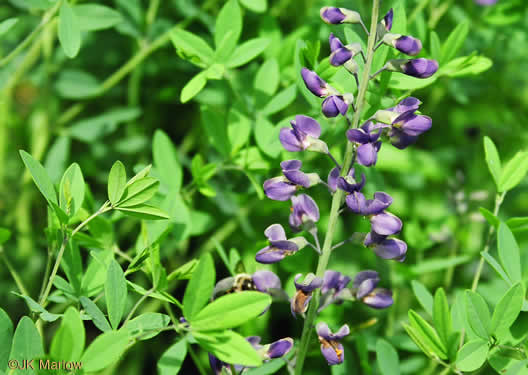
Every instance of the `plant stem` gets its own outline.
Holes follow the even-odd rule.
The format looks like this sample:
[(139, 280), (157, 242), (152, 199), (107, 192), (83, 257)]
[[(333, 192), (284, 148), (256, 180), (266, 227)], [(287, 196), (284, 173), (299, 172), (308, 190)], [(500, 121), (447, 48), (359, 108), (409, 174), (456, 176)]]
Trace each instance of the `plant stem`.
[(188, 347), (188, 351), (199, 372), (202, 375), (207, 375), (207, 373), (203, 367), (200, 361), (191, 344), (189, 344)]
[[(380, 0), (373, 0), (372, 15), (367, 50), (367, 61), (365, 64), (356, 104), (357, 111), (354, 114), (351, 127), (357, 128), (361, 118), (361, 113), (365, 104), (365, 100), (373, 58), (377, 24), (379, 14)], [(332, 201), (330, 215), (326, 234), (316, 273), (316, 276), (323, 277), (326, 270), (331, 252), (332, 244), (341, 205), (344, 195), (344, 191), (339, 189), (334, 194)], [(316, 315), (319, 299), (319, 290), (317, 289), (310, 304), (306, 319), (304, 323), (296, 364), (295, 375), (302, 375), (304, 362), (308, 349), (312, 332), (312, 328)], [(341, 176), (345, 176), (352, 164), (354, 151), (354, 147), (351, 142), (347, 142), (345, 158), (341, 172)]]
[(125, 320), (122, 325), (123, 328), (129, 320), (130, 320), (137, 309), (146, 298), (147, 298), (156, 290), (153, 288), (149, 290), (143, 295), (141, 297), (136, 303), (131, 310)]
[(71, 238), (73, 238), (78, 231), (79, 231), (92, 220), (99, 215), (112, 209), (109, 200), (103, 204), (100, 209), (85, 220), (76, 227), (69, 236), (66, 234), (63, 239), (61, 246), (51, 273), (46, 287), (41, 299), (38, 303), (44, 307), (52, 287), (54, 279), (58, 271), (66, 246)]
[(20, 276), (16, 270), (12, 265), (8, 259), (6, 255), (2, 246), (0, 246), (0, 254), (8, 270), (15, 282), (18, 288), (23, 295), (28, 296), (29, 296), (29, 294)]

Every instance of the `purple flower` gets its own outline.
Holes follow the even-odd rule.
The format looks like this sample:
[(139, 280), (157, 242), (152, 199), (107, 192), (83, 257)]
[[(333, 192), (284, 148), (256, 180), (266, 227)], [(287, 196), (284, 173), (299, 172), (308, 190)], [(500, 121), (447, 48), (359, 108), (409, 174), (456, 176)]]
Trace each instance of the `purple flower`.
[(315, 173), (311, 173), (307, 174), (300, 171), (302, 164), (302, 162), (298, 160), (288, 160), (282, 162), (281, 166), (284, 176), (275, 177), (265, 181), (263, 185), (264, 191), (267, 197), (273, 200), (284, 201), (289, 200), (296, 192), (300, 187), (308, 188), (320, 182), (319, 176)]
[(365, 176), (362, 172), (361, 181), (357, 182), (355, 178), (355, 169), (351, 168), (348, 173), (347, 176), (343, 177), (337, 176), (337, 187), (346, 192), (349, 193), (359, 192), (363, 187), (365, 183)]
[(365, 236), (364, 245), (370, 248), (380, 257), (384, 259), (395, 260), (401, 262), (405, 261), (407, 249), (407, 245), (404, 241), (397, 239), (391, 238), (387, 238), (387, 236), (381, 235), (372, 231)]
[(310, 70), (306, 68), (302, 68), (301, 73), (305, 84), (309, 91), (310, 91), (315, 95), (319, 97), (325, 97), (329, 95), (329, 87), (327, 83), (318, 76), (315, 72)]
[(350, 334), (350, 330), (347, 324), (343, 325), (334, 335), (331, 331), (326, 323), (321, 322), (317, 324), (316, 329), (321, 346), (320, 347), (323, 355), (327, 361), (329, 365), (334, 365), (342, 363), (344, 359), (344, 349), (340, 341), (346, 336)]
[(407, 59), (391, 60), (385, 64), (385, 69), (390, 71), (404, 73), (404, 74), (418, 78), (427, 78), (431, 76), (438, 71), (439, 66), (437, 61), (423, 58), (419, 58), (417, 59)]
[(271, 271), (265, 270), (260, 270), (251, 275), (244, 273), (238, 274), (234, 277), (228, 277), (223, 279), (216, 283), (213, 293), (213, 299), (214, 299), (222, 295), (245, 291), (258, 291), (272, 295), (276, 295), (276, 291), (282, 291), (281, 286), (281, 282), (278, 276)]
[(370, 166), (375, 165), (377, 158), (377, 154), (381, 146), (381, 141), (378, 140), (381, 134), (383, 125), (374, 124), (373, 122), (369, 121), (357, 129), (349, 129), (346, 134), (349, 141), (360, 145), (357, 149), (357, 155), (358, 163), (365, 166)]
[(298, 196), (294, 196), (291, 198), (292, 204), (291, 213), (289, 217), (289, 223), (291, 227), (294, 231), (300, 231), (303, 225), (311, 226), (318, 221), (320, 216), (318, 207), (315, 201), (309, 196), (305, 194), (302, 194)]
[(327, 179), (327, 183), (329, 188), (332, 193), (336, 191), (337, 189), (338, 179), (340, 176), (340, 172), (339, 168), (335, 167), (330, 171), (330, 172)]
[(398, 34), (385, 34), (383, 38), (383, 42), (387, 45), (391, 46), (395, 48), (401, 52), (411, 56), (414, 56), (421, 52), (422, 44), (420, 40), (411, 36), (407, 36)]
[(273, 224), (266, 229), (264, 233), (269, 241), (269, 245), (259, 251), (256, 255), (256, 261), (265, 264), (269, 264), (278, 262), (287, 256), (292, 255), (304, 247), (307, 243), (303, 237), (298, 237), (288, 240), (283, 227), (279, 224)]
[(474, 0), (475, 3), (482, 6), (488, 6), (496, 4), (498, 0)]
[[(370, 217), (371, 226), (372, 230), (378, 234), (387, 236), (396, 234), (400, 232), (402, 228), (402, 221), (396, 216), (390, 213), (384, 211), (374, 215)], [(371, 206), (375, 206), (377, 200), (376, 198), (376, 194), (382, 194), (388, 197), (388, 194), (382, 193), (375, 193), (375, 199), (370, 202), (374, 202)], [(386, 204), (385, 202), (381, 202), (380, 205)]]
[(341, 40), (332, 33), (330, 33), (329, 40), (330, 48), (331, 52), (333, 52), (339, 49), (344, 47), (344, 44), (340, 41)]
[(381, 22), (386, 31), (388, 32), (392, 29), (393, 21), (393, 8), (391, 8), (387, 14), (386, 14)]
[(294, 278), (294, 282), (296, 289), (296, 293), (291, 301), (291, 311), (293, 316), (296, 317), (296, 314), (303, 314), (307, 311), (309, 303), (312, 297), (312, 292), (316, 289), (321, 287), (323, 283), (323, 280), (312, 273), (310, 273), (304, 278), (303, 282), (298, 282), (302, 275), (303, 274), (298, 273)]
[(329, 7), (323, 7), (320, 11), (320, 15), (324, 22), (330, 24), (353, 23), (357, 23), (361, 22), (361, 18), (359, 13), (345, 8)]
[(389, 290), (381, 288), (376, 288), (380, 280), (378, 273), (375, 271), (368, 270), (366, 271), (362, 271), (357, 274), (354, 280), (352, 290), (356, 298), (372, 308), (382, 309), (393, 305), (392, 292)]
[(326, 117), (331, 118), (338, 116), (340, 114), (345, 115), (348, 109), (349, 105), (341, 95), (331, 95), (324, 100), (322, 104), (322, 112)]
[(328, 149), (326, 143), (318, 139), (321, 134), (321, 127), (317, 121), (310, 117), (302, 115), (298, 115), (290, 122), (292, 128), (282, 128), (280, 131), (279, 138), (281, 143), (286, 150), (293, 152), (305, 150), (327, 153)]
[(264, 345), (265, 351), (265, 359), (271, 359), (283, 357), (285, 355), (290, 351), (293, 346), (293, 339), (289, 338), (284, 338), (274, 342), (265, 346)]
[(255, 272), (252, 276), (252, 280), (256, 289), (261, 292), (268, 293), (272, 289), (281, 289), (281, 283), (280, 279), (276, 274), (271, 271), (265, 270), (260, 270)]
[(340, 297), (347, 297), (346, 295), (349, 289), (345, 289), (348, 284), (351, 280), (351, 278), (343, 275), (339, 272), (330, 270), (327, 270), (324, 275), (323, 282), (321, 289), (321, 294), (322, 294), (319, 307), (318, 312), (322, 311), (324, 308), (333, 303), (342, 303), (343, 299)]

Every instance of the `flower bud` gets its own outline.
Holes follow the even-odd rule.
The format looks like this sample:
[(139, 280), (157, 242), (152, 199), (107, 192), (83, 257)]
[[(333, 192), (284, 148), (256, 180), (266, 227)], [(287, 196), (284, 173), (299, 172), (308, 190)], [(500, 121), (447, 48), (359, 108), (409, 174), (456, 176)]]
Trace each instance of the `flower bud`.
[(381, 22), (387, 32), (391, 30), (392, 29), (393, 21), (393, 8), (391, 8), (387, 14), (386, 14)]
[(315, 95), (319, 97), (324, 97), (329, 94), (328, 90), (328, 86), (326, 82), (319, 77), (316, 73), (306, 68), (302, 68), (301, 72), (304, 82), (307, 88)]
[(418, 78), (427, 78), (433, 75), (437, 71), (439, 66), (437, 61), (423, 58), (417, 59), (403, 59), (391, 60), (386, 63), (385, 69), (390, 71), (404, 73), (404, 74)]
[(320, 15), (324, 22), (331, 24), (337, 24), (348, 23), (355, 24), (361, 22), (361, 17), (359, 13), (345, 8), (329, 7), (323, 7), (320, 11)]
[(345, 115), (348, 109), (348, 104), (344, 100), (342, 96), (333, 95), (328, 97), (323, 101), (322, 106), (322, 112), (326, 117), (331, 118), (338, 116), (340, 114)]
[(398, 34), (391, 34), (389, 33), (383, 36), (383, 43), (387, 45), (391, 46), (395, 48), (401, 52), (411, 56), (415, 56), (420, 52), (422, 48), (422, 44), (420, 40), (410, 36), (406, 36)]

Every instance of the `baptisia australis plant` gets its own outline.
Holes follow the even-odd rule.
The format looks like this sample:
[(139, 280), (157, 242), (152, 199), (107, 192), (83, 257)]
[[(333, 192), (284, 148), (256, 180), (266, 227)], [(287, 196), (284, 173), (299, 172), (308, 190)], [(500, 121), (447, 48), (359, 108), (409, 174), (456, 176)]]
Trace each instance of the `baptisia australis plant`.
[[(319, 256), (317, 271), (297, 274), (294, 279), (296, 293), (289, 299), (293, 317), (303, 316), (305, 320), (301, 339), (296, 348), (295, 374), (302, 374), (305, 356), (309, 348), (314, 327), (320, 343), (321, 353), (330, 366), (343, 363), (345, 355), (341, 341), (350, 333), (349, 325), (344, 325), (334, 333), (324, 321), (314, 325), (319, 313), (331, 304), (340, 304), (346, 301), (357, 301), (376, 309), (388, 308), (393, 304), (392, 291), (377, 286), (381, 283), (380, 275), (375, 270), (365, 270), (352, 277), (327, 269), (331, 253), (339, 247), (349, 242), (360, 243), (381, 258), (403, 262), (406, 256), (407, 244), (396, 237), (402, 229), (402, 220), (389, 211), (393, 199), (388, 193), (379, 191), (370, 196), (364, 189), (366, 179), (360, 168), (374, 168), (378, 159), (378, 153), (384, 142), (402, 150), (418, 141), (420, 135), (432, 127), (432, 119), (418, 112), (421, 100), (409, 96), (387, 108), (380, 108), (376, 111), (368, 110), (373, 116), (365, 116), (365, 98), (369, 83), (385, 72), (400, 73), (420, 79), (431, 77), (438, 69), (438, 62), (422, 58), (398, 58), (387, 61), (379, 71), (371, 74), (374, 53), (384, 45), (409, 56), (419, 55), (422, 49), (422, 42), (412, 36), (391, 33), (394, 13), (392, 9), (379, 21), (380, 0), (374, 0), (370, 30), (366, 28), (359, 13), (345, 8), (323, 7), (320, 13), (322, 20), (331, 25), (348, 24), (360, 24), (368, 37), (367, 49), (363, 50), (360, 43), (345, 44), (332, 32), (329, 37), (330, 52), (329, 63), (335, 67), (341, 67), (352, 74), (357, 84), (357, 93), (342, 92), (329, 84), (314, 71), (305, 67), (299, 72), (308, 90), (314, 95), (322, 99), (321, 110), (326, 118), (344, 118), (348, 125), (345, 135), (347, 140), (344, 159), (341, 163), (330, 153), (329, 148), (322, 138), (322, 126), (316, 119), (299, 114), (291, 122), (291, 127), (281, 129), (279, 138), (282, 145), (289, 152), (315, 152), (327, 155), (336, 166), (329, 171), (326, 184), (317, 173), (307, 171), (299, 159), (286, 160), (281, 163), (282, 175), (268, 179), (263, 185), (266, 196), (275, 201), (291, 201), (289, 225), (293, 232), (307, 231), (314, 239), (313, 243), (302, 236), (290, 238), (281, 224), (272, 224), (264, 232), (270, 243), (256, 254), (257, 262), (267, 264), (279, 262), (289, 256), (293, 256), (307, 247), (314, 249)], [(370, 225), (369, 233), (354, 233), (346, 240), (334, 245), (334, 234), (340, 213), (348, 212), (368, 218)], [(318, 185), (326, 185), (332, 200), (324, 243), (320, 244), (318, 234), (319, 209), (315, 200), (303, 191)], [(357, 58), (363, 58), (364, 68), (360, 69)], [(280, 283), (273, 276), (275, 289)]]

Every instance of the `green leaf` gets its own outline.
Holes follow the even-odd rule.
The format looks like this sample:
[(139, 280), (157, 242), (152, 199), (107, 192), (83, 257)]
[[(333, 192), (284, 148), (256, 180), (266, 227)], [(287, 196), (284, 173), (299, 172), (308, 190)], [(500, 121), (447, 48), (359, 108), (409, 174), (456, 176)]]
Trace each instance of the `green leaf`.
[(6, 19), (4, 21), (0, 22), (0, 36), (4, 35), (5, 34), (18, 22), (18, 18), (14, 17)]
[(479, 211), (489, 224), (496, 228), (498, 228), (500, 221), (492, 212), (487, 209), (483, 207), (479, 207)]
[(172, 219), (167, 214), (158, 208), (143, 204), (139, 204), (141, 205), (126, 207), (117, 207), (117, 210), (122, 212), (127, 215), (141, 219), (146, 220), (161, 220)]
[[(235, 109), (231, 109), (228, 116), (228, 134), (229, 140), (231, 147), (231, 155), (236, 155), (241, 148), (245, 146), (248, 142), (251, 130), (251, 120), (247, 117)], [(214, 166), (213, 173), (216, 173), (216, 166)], [(202, 170), (201, 175), (205, 174)], [(202, 178), (202, 180), (208, 180), (203, 178)]]
[(10, 359), (9, 354), (10, 354), (13, 336), (13, 324), (8, 315), (1, 307), (0, 309), (0, 336), (2, 339), (2, 345), (0, 345), (0, 373), (5, 370), (6, 370), (8, 361)]
[(493, 64), (492, 60), (484, 56), (470, 55), (457, 58), (452, 60), (449, 63), (442, 65), (437, 74), (438, 76), (459, 77), (470, 75), (477, 75), (491, 68)]
[(57, 196), (52, 182), (46, 171), (39, 161), (35, 160), (31, 155), (24, 151), (20, 149), (20, 154), (23, 161), (25, 165), (28, 169), (31, 174), (34, 181), (37, 187), (48, 202), (48, 203), (58, 205)]
[(152, 165), (148, 165), (137, 173), (137, 174), (126, 183), (126, 187), (128, 187), (137, 181), (144, 178), (148, 176), (152, 167)]
[(512, 324), (514, 323), (521, 311), (524, 300), (524, 289), (522, 283), (519, 282), (511, 287), (499, 301), (494, 310), (491, 323), (491, 333), (496, 334), (502, 331), (509, 329)]
[(228, 331), (212, 332), (203, 333), (193, 332), (193, 336), (203, 348), (214, 355), (219, 359), (227, 363), (235, 363), (246, 366), (256, 367), (262, 365), (262, 360), (260, 356), (252, 346), (241, 335), (229, 330)]
[(24, 299), (26, 302), (31, 311), (39, 313), (42, 320), (49, 322), (52, 322), (60, 318), (60, 314), (54, 314), (50, 313), (42, 306), (36, 301), (34, 300), (30, 297), (29, 296), (20, 294), (16, 292), (12, 291), (13, 294), (18, 296)]
[[(11, 349), (9, 356), (9, 360), (16, 360), (20, 363), (25, 360), (32, 360), (44, 356), (44, 349), (42, 343), (42, 339), (33, 321), (28, 316), (23, 316), (18, 323), (13, 337)], [(25, 374), (35, 374), (35, 371), (29, 369), (22, 372)]]
[(478, 369), (483, 365), (486, 360), (489, 350), (487, 341), (480, 339), (476, 339), (466, 343), (459, 351), (457, 354), (456, 365), (459, 370), (466, 371), (474, 371)]
[(182, 29), (177, 28), (171, 32), (171, 39), (173, 44), (179, 53), (183, 55), (183, 57), (196, 65), (202, 67), (209, 65), (213, 61), (214, 52), (208, 44), (208, 43), (198, 36)]
[(86, 143), (92, 143), (98, 140), (101, 140), (116, 130), (120, 124), (125, 124), (135, 120), (141, 115), (141, 109), (134, 107), (113, 107), (113, 109), (104, 112), (95, 116), (83, 119), (74, 123), (66, 129), (66, 134), (76, 139)]
[(231, 147), (225, 122), (225, 115), (207, 106), (201, 106), (201, 122), (209, 141), (212, 146), (225, 157), (229, 157), (231, 151)]
[(279, 86), (280, 82), (280, 76), (279, 65), (276, 59), (272, 58), (264, 62), (259, 69), (255, 77), (254, 86), (255, 90), (262, 92), (270, 96), (274, 94), (277, 90)]
[(492, 256), (487, 252), (480, 252), (483, 257), (492, 267), (499, 275), (504, 280), (510, 285), (512, 285), (512, 282), (502, 267), (493, 256)]
[(167, 315), (158, 313), (150, 312), (142, 314), (127, 322), (124, 328), (129, 330), (130, 336), (134, 336), (139, 338), (139, 340), (146, 340), (156, 336), (160, 333), (160, 330), (167, 326), (170, 321), (170, 317)]
[(383, 375), (400, 375), (400, 365), (397, 351), (395, 349), (390, 343), (382, 339), (378, 339), (376, 342), (376, 361)]
[(151, 199), (155, 194), (158, 190), (159, 185), (159, 181), (152, 177), (144, 177), (135, 181), (126, 187), (124, 194), (121, 198), (117, 205), (118, 208), (127, 208), (141, 204)]
[(121, 267), (117, 261), (112, 260), (109, 265), (107, 272), (107, 278), (105, 284), (105, 296), (109, 320), (114, 330), (116, 330), (120, 322), (123, 315), (127, 297), (127, 285), (125, 276)]
[(153, 147), (153, 156), (154, 164), (159, 175), (162, 184), (168, 187), (171, 192), (179, 192), (182, 182), (183, 172), (175, 151), (175, 146), (165, 132), (157, 129), (154, 135), (152, 149)]
[(431, 56), (433, 59), (439, 61), (441, 57), (441, 43), (438, 35), (433, 29), (430, 34)]
[(71, 217), (75, 215), (82, 206), (84, 200), (85, 190), (85, 183), (81, 169), (77, 163), (73, 163), (66, 171), (63, 176), (60, 185), (60, 190), (59, 197), (60, 207)]
[(442, 47), (442, 56), (440, 60), (440, 66), (452, 60), (457, 54), (463, 45), (468, 35), (470, 27), (468, 21), (461, 23), (450, 33), (447, 39), (444, 43)]
[(437, 354), (426, 344), (427, 339), (416, 329), (412, 326), (404, 323), (402, 325), (407, 333), (422, 352), (431, 358), (436, 358)]
[(465, 293), (466, 309), (467, 319), (470, 326), (477, 336), (483, 339), (487, 340), (491, 333), (491, 319), (488, 307), (482, 296), (468, 289)]
[(0, 228), (0, 246), (7, 242), (11, 236), (11, 231), (5, 228), (1, 227)]
[(274, 114), (282, 110), (291, 104), (295, 100), (297, 93), (297, 88), (295, 84), (294, 84), (274, 95), (272, 98), (265, 106), (262, 110), (262, 114), (269, 116)]
[(64, 314), (60, 327), (56, 332), (51, 343), (50, 354), (53, 359), (59, 360), (72, 361), (80, 359), (85, 345), (85, 330), (83, 322), (79, 313), (74, 307), (70, 306)]
[(217, 50), (222, 46), (223, 54), (224, 56), (229, 57), (235, 48), (239, 39), (242, 29), (242, 13), (237, 0), (228, 0), (219, 13), (216, 20), (214, 36), (215, 45)]
[(484, 144), (485, 156), (488, 167), (497, 187), (499, 186), (499, 182), (501, 174), (501, 162), (499, 154), (495, 145), (489, 137), (485, 136), (484, 139)]
[(412, 289), (415, 295), (422, 306), (429, 315), (433, 317), (433, 297), (432, 295), (423, 284), (415, 280), (411, 281)]
[(80, 30), (85, 31), (92, 31), (110, 28), (124, 21), (121, 14), (112, 8), (98, 4), (82, 4), (73, 6), (73, 11), (76, 15)]
[(180, 95), (180, 99), (182, 103), (186, 103), (193, 98), (204, 88), (207, 82), (207, 72), (203, 71), (196, 75), (186, 84), (182, 90)]
[(213, 260), (210, 254), (204, 254), (201, 258), (186, 288), (183, 300), (183, 313), (186, 319), (189, 321), (193, 320), (207, 303), (212, 294), (214, 287), (216, 275)]
[(268, 46), (271, 40), (267, 38), (256, 38), (247, 41), (237, 47), (227, 62), (227, 67), (232, 68), (238, 67), (247, 63), (255, 58), (265, 50)]
[(127, 348), (129, 341), (129, 335), (127, 330), (122, 330), (118, 331), (112, 331), (106, 332), (96, 337), (96, 338), (89, 346), (84, 353), (81, 359), (83, 366), (83, 370), (87, 372), (92, 372), (99, 371), (118, 361)]
[(268, 5), (267, 4), (267, 0), (240, 0), (241, 4), (248, 9), (256, 13), (264, 13), (267, 9)]
[(194, 259), (192, 259), (175, 270), (170, 273), (167, 278), (168, 281), (175, 280), (177, 280), (190, 279), (196, 269), (198, 262), (198, 260)]
[(447, 359), (447, 350), (438, 335), (434, 328), (428, 323), (419, 315), (413, 310), (409, 310), (409, 319), (411, 326), (419, 337), (424, 346), (428, 349), (428, 353), (433, 353), (442, 359)]
[(521, 272), (520, 249), (514, 236), (507, 224), (501, 222), (498, 231), (498, 251), (499, 259), (510, 280), (514, 283), (520, 281), (522, 277)]
[(519, 151), (512, 159), (507, 162), (502, 171), (498, 186), (498, 192), (504, 192), (512, 189), (520, 183), (525, 176), (528, 171), (528, 151)]
[(410, 267), (413, 274), (418, 275), (431, 272), (443, 270), (452, 267), (469, 262), (473, 257), (466, 255), (457, 256), (446, 258), (447, 257), (432, 258), (421, 262), (415, 266)]
[(211, 303), (204, 308), (190, 320), (193, 329), (201, 331), (209, 331), (222, 330), (237, 327), (259, 316), (271, 303), (271, 297), (265, 293), (249, 291), (222, 296)]
[(83, 296), (79, 299), (85, 311), (92, 319), (92, 321), (97, 328), (104, 332), (109, 331), (112, 329), (110, 325), (102, 312), (96, 304), (88, 298)]
[(63, 98), (72, 99), (84, 99), (96, 96), (100, 91), (101, 87), (99, 82), (96, 77), (84, 71), (72, 69), (62, 69), (58, 78), (55, 84), (55, 88)]
[(446, 295), (442, 288), (437, 289), (434, 297), (434, 301), (433, 320), (435, 328), (439, 336), (446, 347), (449, 347), (449, 339), (451, 335), (452, 331), (452, 327), (451, 316)]
[(121, 161), (116, 161), (113, 165), (110, 171), (108, 179), (108, 196), (110, 201), (114, 206), (121, 199), (125, 191), (127, 179), (125, 167)]
[(172, 345), (164, 352), (160, 358), (157, 363), (158, 375), (173, 375), (177, 374), (180, 370), (184, 360), (187, 354), (187, 347), (188, 343), (186, 338), (183, 338), (178, 341)]
[(59, 41), (66, 56), (73, 59), (78, 53), (81, 46), (81, 32), (79, 22), (72, 8), (66, 0), (61, 5), (59, 13), (58, 36)]
[(282, 148), (279, 138), (280, 126), (274, 126), (266, 117), (262, 116), (258, 116), (256, 122), (254, 132), (255, 137), (257, 145), (261, 151), (270, 157), (275, 159), (281, 154)]

